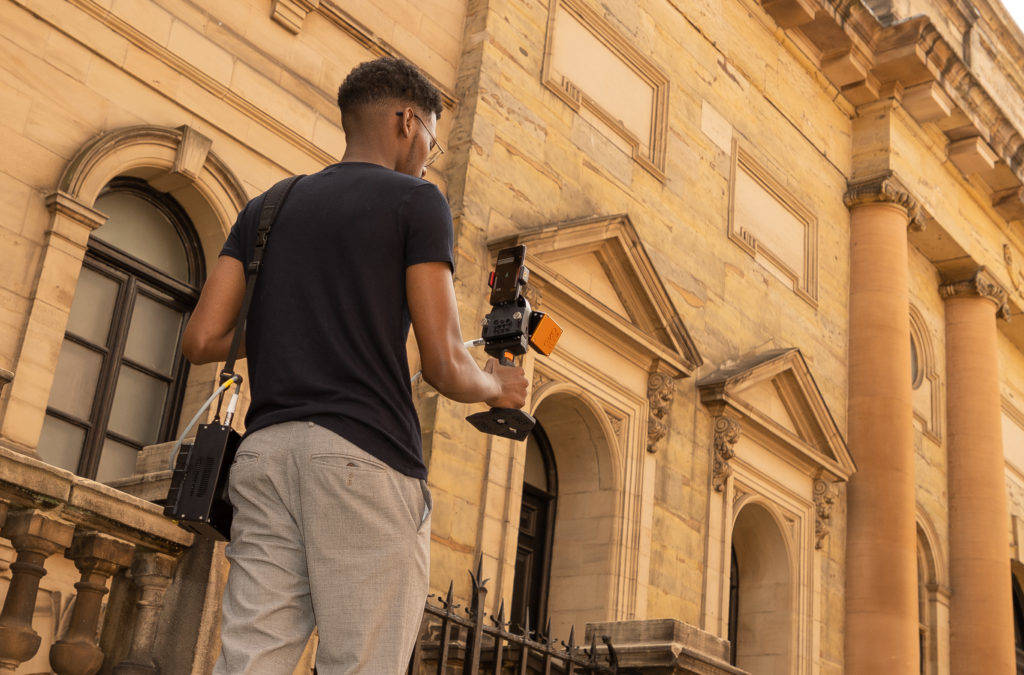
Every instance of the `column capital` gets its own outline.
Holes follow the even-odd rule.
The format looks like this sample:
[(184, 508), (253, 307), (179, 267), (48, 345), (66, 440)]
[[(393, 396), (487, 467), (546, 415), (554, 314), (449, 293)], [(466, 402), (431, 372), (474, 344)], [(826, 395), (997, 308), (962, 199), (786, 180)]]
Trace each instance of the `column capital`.
[(1005, 319), (1009, 318), (1008, 292), (993, 274), (982, 265), (967, 277), (942, 283), (939, 288), (940, 296), (945, 299), (957, 297), (982, 297), (990, 300), (997, 306), (996, 314), (998, 318)]
[(908, 226), (912, 229), (921, 229), (922, 225), (919, 220), (919, 209), (917, 201), (891, 171), (874, 177), (863, 180), (849, 181), (843, 200), (848, 210), (860, 205), (871, 203), (891, 203), (903, 207), (908, 217)]

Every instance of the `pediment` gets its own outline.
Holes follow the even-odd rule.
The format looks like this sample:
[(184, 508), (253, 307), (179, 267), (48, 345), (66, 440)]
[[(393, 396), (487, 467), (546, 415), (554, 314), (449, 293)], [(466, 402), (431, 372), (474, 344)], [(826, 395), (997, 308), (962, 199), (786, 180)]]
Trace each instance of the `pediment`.
[(751, 354), (725, 365), (701, 379), (697, 384), (702, 403), (718, 414), (730, 414), (741, 418), (740, 424), (774, 439), (776, 446), (788, 448), (795, 456), (843, 481), (857, 470), (840, 431), (800, 351), (794, 347)]
[(688, 375), (702, 364), (702, 359), (628, 216), (623, 214), (563, 222), (492, 242), (490, 248), (495, 251), (507, 246), (523, 244), (527, 245), (527, 265), (531, 272), (531, 283), (544, 295), (549, 291), (571, 300), (578, 308), (613, 334), (648, 354), (675, 376)]

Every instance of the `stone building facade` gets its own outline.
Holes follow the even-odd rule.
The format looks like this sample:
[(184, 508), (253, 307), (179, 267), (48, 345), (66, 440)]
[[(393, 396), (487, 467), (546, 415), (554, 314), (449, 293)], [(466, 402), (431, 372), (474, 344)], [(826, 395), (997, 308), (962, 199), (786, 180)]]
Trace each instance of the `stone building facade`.
[[(222, 545), (194, 539), (160, 514), (171, 443), (213, 389), (217, 366), (186, 367), (178, 343), (183, 321), (240, 207), (278, 179), (336, 162), (345, 147), (334, 91), (354, 64), (382, 55), (402, 56), (419, 65), (444, 94), (439, 136), (448, 151), (428, 175), (449, 198), (455, 222), (457, 290), (464, 331), (471, 338), (487, 308), (484, 284), (496, 249), (511, 242), (527, 244), (534, 301), (566, 330), (553, 356), (526, 360), (539, 431), (523, 444), (480, 435), (462, 420), (472, 409), (416, 387), (434, 501), (431, 588), (467, 598), (470, 570), (480, 560), (495, 613), (501, 604), (562, 636), (587, 624), (611, 636), (625, 662), (660, 672), (1007, 674), (1020, 658), (1024, 576), (1024, 320), (1024, 66), (1024, 35), (995, 0), (238, 0), (0, 0), (0, 533), (0, 672), (208, 673), (216, 654), (219, 599), (226, 573)], [(315, 639), (296, 672), (310, 670)]]

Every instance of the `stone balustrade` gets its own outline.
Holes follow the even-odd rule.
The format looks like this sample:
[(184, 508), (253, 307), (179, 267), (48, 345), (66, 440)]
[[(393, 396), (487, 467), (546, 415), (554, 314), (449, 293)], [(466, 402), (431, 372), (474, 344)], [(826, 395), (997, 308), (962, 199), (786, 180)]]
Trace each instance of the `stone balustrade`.
[[(12, 673), (22, 664), (36, 657), (43, 640), (32, 625), (41, 581), (47, 573), (48, 560), (61, 555), (74, 563), (78, 577), (63, 636), (49, 647), (49, 666), (60, 675), (92, 675), (104, 667), (119, 675), (140, 675), (158, 672), (153, 653), (164, 594), (172, 580), (177, 559), (192, 545), (194, 537), (163, 516), (161, 507), (117, 489), (78, 476), (0, 445), (0, 537), (9, 540), (16, 556), (10, 567), (10, 581), (0, 614), (0, 673)], [(131, 580), (133, 600), (116, 616), (103, 605), (115, 574)], [(101, 623), (116, 620), (124, 631), (121, 661), (110, 664), (111, 656), (100, 648)]]

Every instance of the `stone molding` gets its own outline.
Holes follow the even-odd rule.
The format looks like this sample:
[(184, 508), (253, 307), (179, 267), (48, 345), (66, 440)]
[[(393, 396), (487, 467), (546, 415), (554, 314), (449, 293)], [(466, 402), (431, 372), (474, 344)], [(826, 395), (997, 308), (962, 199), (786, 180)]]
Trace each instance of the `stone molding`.
[(1010, 315), (1008, 302), (1009, 296), (1008, 292), (992, 273), (981, 265), (969, 278), (954, 281), (950, 281), (940, 285), (939, 290), (940, 296), (944, 299), (959, 297), (982, 297), (992, 301), (996, 306), (996, 317), (1008, 320)]
[[(89, 232), (103, 225), (109, 219), (106, 215), (85, 204), (74, 196), (58, 190), (46, 196), (44, 202), (47, 209), (51, 214), (61, 215), (87, 228)], [(54, 231), (53, 219), (51, 219), (50, 231)]]
[(831, 530), (831, 514), (836, 494), (832, 483), (820, 475), (815, 478), (813, 485), (813, 498), (815, 506), (815, 549), (819, 550), (823, 548), (824, 539), (828, 536)]
[(924, 229), (919, 217), (919, 207), (917, 201), (895, 176), (891, 171), (884, 174), (861, 181), (849, 181), (843, 200), (845, 205), (848, 209), (852, 210), (858, 206), (871, 203), (891, 203), (901, 207), (906, 211), (908, 219), (908, 228), (914, 230)]
[(301, 32), (303, 22), (310, 12), (319, 6), (319, 0), (274, 0), (271, 12), (271, 18), (290, 32), (294, 34)]
[(715, 491), (724, 492), (728, 479), (732, 472), (729, 462), (735, 454), (734, 447), (738, 440), (742, 429), (739, 423), (727, 415), (720, 415), (715, 418), (712, 457), (712, 485)]
[(649, 409), (647, 439), (647, 452), (656, 452), (658, 442), (667, 435), (668, 429), (667, 417), (676, 389), (675, 380), (667, 373), (658, 371), (650, 372), (648, 381), (647, 396), (650, 407)]
[[(948, 41), (933, 18), (920, 14), (894, 22), (882, 22), (862, 0), (758, 0), (779, 27), (809, 49), (816, 67), (838, 90), (838, 100), (848, 104), (851, 111), (895, 94), (909, 114), (922, 125), (936, 123), (951, 144), (964, 141), (950, 159), (966, 178), (976, 174), (991, 190), (990, 199), (1005, 219), (1021, 218), (1020, 188), (1024, 180), (1024, 138), (1001, 104), (994, 99), (964, 56), (961, 45)], [(983, 170), (996, 162), (998, 170)]]

